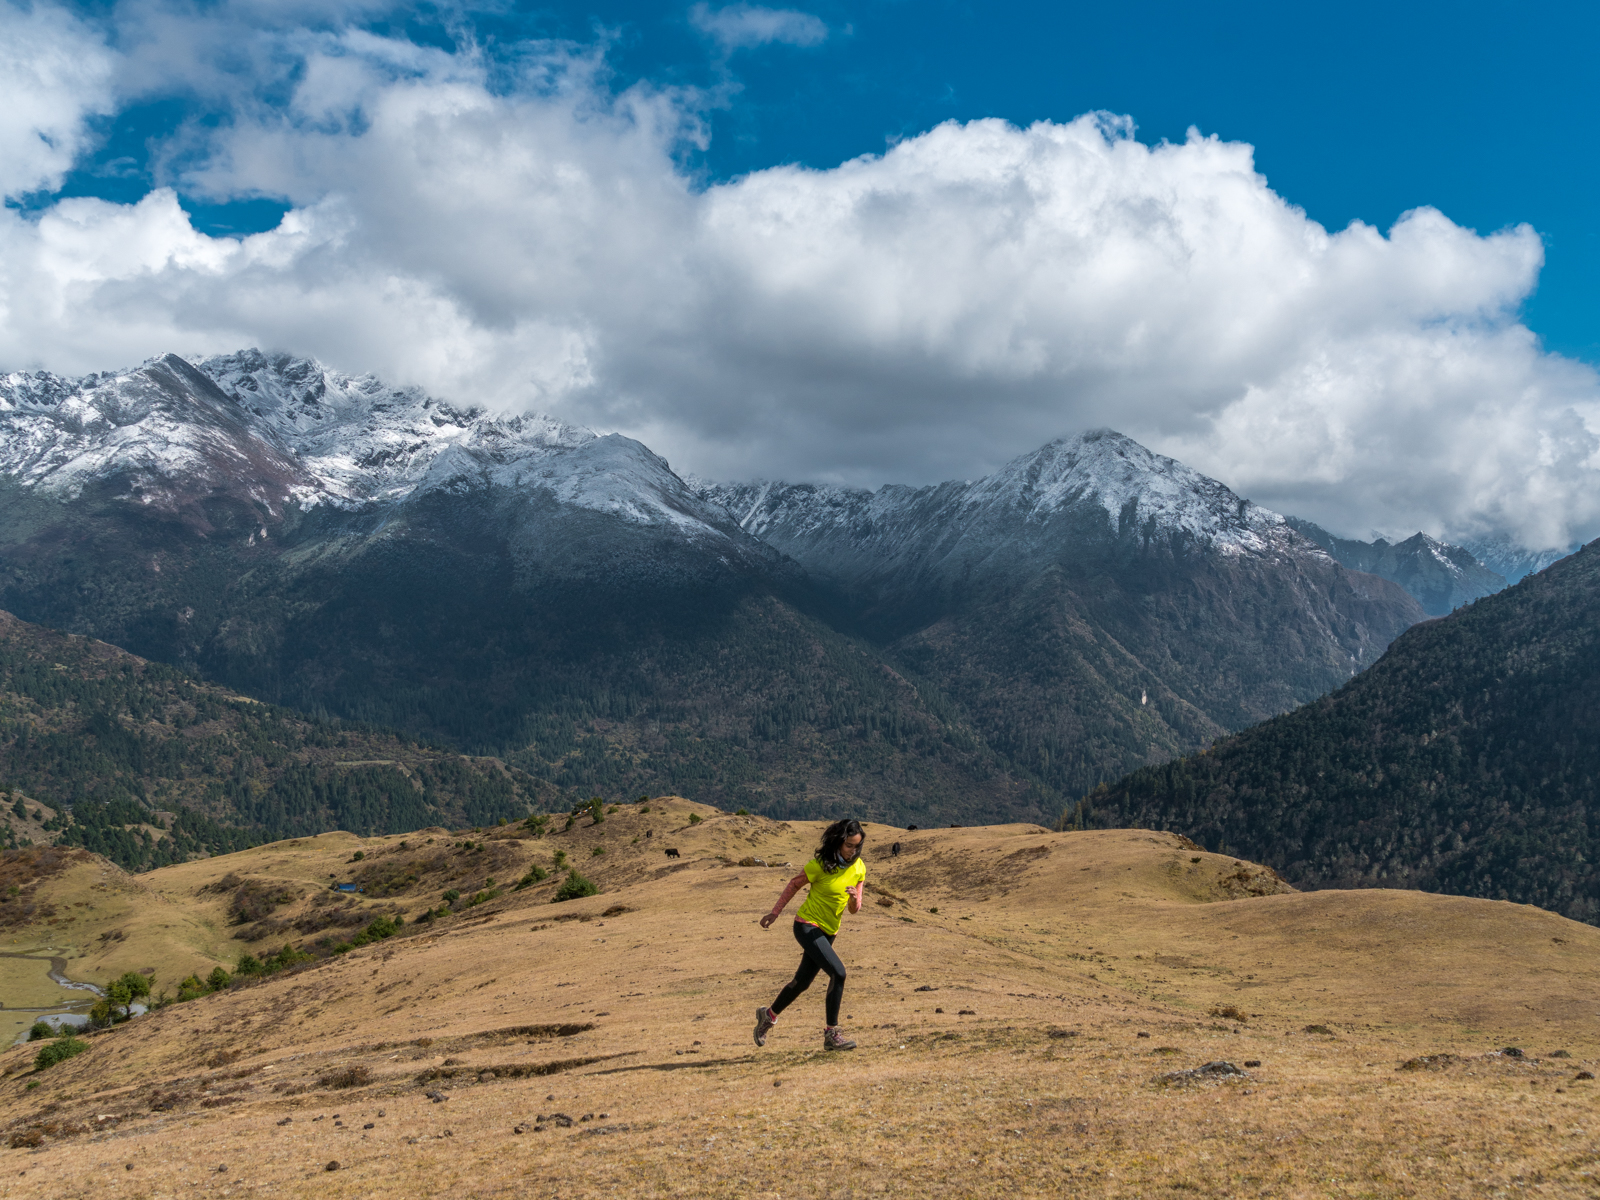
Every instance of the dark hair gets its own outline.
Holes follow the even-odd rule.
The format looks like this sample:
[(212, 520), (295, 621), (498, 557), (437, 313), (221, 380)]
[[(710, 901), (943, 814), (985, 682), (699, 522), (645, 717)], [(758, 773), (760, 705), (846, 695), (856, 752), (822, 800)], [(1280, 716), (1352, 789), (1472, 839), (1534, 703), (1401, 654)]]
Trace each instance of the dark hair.
[(846, 838), (861, 835), (864, 843), (864, 829), (857, 819), (843, 819), (833, 823), (824, 831), (822, 841), (815, 854), (815, 858), (825, 870), (831, 873), (842, 869), (848, 864), (839, 852)]

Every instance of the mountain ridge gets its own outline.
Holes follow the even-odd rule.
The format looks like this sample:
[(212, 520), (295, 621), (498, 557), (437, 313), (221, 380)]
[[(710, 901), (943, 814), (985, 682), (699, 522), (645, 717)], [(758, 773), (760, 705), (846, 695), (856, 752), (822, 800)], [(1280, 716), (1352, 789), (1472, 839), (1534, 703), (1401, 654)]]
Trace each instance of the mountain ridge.
[[(1049, 821), (1067, 797), (1324, 693), (1371, 660), (1422, 612), (1398, 586), (1345, 569), (1268, 510), (1110, 430), (1054, 440), (982, 481), (862, 494), (795, 486), (764, 497), (690, 485), (640, 442), (532, 417), (504, 418), (286, 356), (247, 351), (188, 363), (173, 356), (81, 381), (7, 375), (0, 384), (0, 603), (26, 619), (102, 638), (278, 704), (386, 725), (505, 759), (564, 790), (691, 791), (719, 804), (800, 816), (852, 797), (880, 820), (970, 822), (985, 814)], [(821, 513), (802, 536), (787, 536), (777, 501), (786, 496), (790, 514)]]

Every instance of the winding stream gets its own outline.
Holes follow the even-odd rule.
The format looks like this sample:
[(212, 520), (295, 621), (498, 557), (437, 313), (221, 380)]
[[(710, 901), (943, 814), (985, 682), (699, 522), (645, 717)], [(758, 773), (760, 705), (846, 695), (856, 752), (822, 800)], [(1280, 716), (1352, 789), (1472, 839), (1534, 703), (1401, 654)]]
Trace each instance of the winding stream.
[[(54, 1024), (81, 1027), (87, 1023), (89, 1010), (104, 991), (95, 985), (71, 980), (65, 974), (67, 962), (65, 957), (17, 952), (0, 952), (0, 959), (19, 960), (19, 963), (36, 964), (30, 971), (42, 971), (44, 978), (61, 990), (90, 993), (89, 997), (79, 1001), (55, 1004), (41, 1007), (10, 1003), (4, 999), (5, 988), (0, 985), (0, 1020), (14, 1028), (20, 1027), (16, 1042), (26, 1041), (28, 1028), (37, 1020), (45, 1020)], [(15, 979), (21, 984), (20, 972), (13, 974), (13, 969), (8, 968), (2, 973), (7, 980)], [(35, 984), (44, 982), (34, 975)]]

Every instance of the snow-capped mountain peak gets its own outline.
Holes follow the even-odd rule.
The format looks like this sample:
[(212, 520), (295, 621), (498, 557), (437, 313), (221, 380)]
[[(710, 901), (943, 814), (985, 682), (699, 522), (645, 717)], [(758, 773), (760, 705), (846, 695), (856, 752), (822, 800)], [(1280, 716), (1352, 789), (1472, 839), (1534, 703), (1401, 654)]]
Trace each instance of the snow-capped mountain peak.
[(988, 477), (921, 488), (887, 485), (875, 491), (777, 482), (700, 486), (701, 494), (719, 503), (745, 528), (819, 574), (845, 582), (931, 574), (953, 579), (1003, 575), (1117, 544), (1190, 544), (1224, 556), (1285, 554), (1326, 558), (1325, 552), (1294, 533), (1280, 516), (1240, 498), (1223, 485), (1112, 430), (1101, 429), (1057, 439), (1010, 462)]
[(1113, 526), (1168, 534), (1179, 533), (1210, 542), (1225, 551), (1266, 551), (1271, 533), (1284, 524), (1282, 517), (1238, 497), (1229, 488), (1178, 461), (1156, 453), (1117, 431), (1102, 428), (1055, 440), (1008, 463), (996, 473), (969, 486), (965, 506), (976, 509), (1000, 503), (1027, 520), (1040, 521), (1071, 506), (1093, 503), (1103, 509)]
[(128, 490), (120, 498), (177, 509), (209, 495), (228, 494), (279, 515), (283, 503), (348, 509), (413, 502), (433, 492), (497, 488), (512, 503), (540, 498), (566, 508), (605, 514), (672, 538), (716, 543), (718, 553), (766, 559), (772, 552), (738, 530), (722, 511), (694, 494), (660, 457), (632, 438), (605, 436), (537, 414), (502, 415), (442, 400), (414, 388), (394, 388), (371, 376), (347, 376), (310, 359), (248, 351), (190, 361), (169, 354), (133, 370), (70, 379), (43, 372), (0, 377), (0, 473), (39, 492), (75, 496), (97, 479)]
[(249, 350), (201, 359), (195, 366), (216, 381), (219, 388), (294, 451), (323, 494), (344, 502), (400, 498), (440, 475), (434, 461), (454, 446), (472, 456), (505, 462), (515, 458), (577, 448), (597, 437), (593, 432), (540, 415), (495, 416), (480, 408), (457, 406), (413, 388), (392, 388), (370, 375), (351, 378), (312, 360)]
[(96, 374), (73, 380), (47, 373), (0, 376), (0, 471), (26, 486), (75, 497), (92, 481), (123, 476), (144, 503), (163, 503), (179, 485), (219, 487), (241, 482), (266, 501), (308, 481), (293, 455), (280, 441), (255, 435), (250, 422), (208, 376), (177, 356), (165, 355), (129, 372)]

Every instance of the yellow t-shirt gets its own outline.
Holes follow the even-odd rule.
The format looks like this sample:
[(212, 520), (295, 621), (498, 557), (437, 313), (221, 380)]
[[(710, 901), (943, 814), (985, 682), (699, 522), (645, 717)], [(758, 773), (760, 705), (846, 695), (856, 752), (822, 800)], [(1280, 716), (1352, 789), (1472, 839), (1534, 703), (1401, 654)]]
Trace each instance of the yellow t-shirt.
[(837, 933), (849, 899), (846, 889), (863, 882), (866, 874), (864, 862), (859, 855), (847, 866), (830, 874), (815, 857), (806, 863), (804, 872), (810, 884), (808, 897), (799, 908), (796, 919), (816, 925), (830, 935)]

